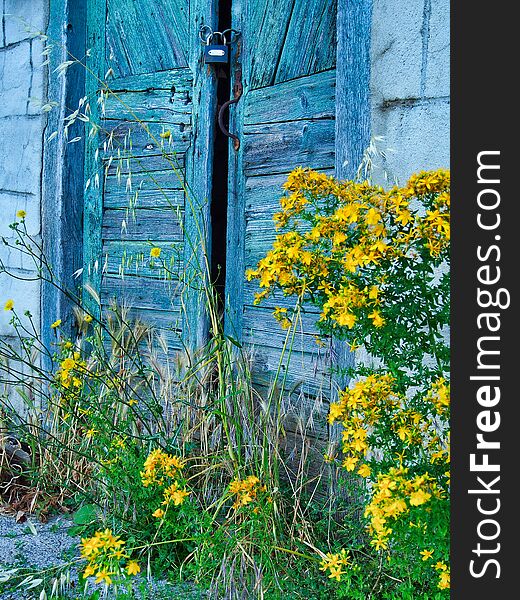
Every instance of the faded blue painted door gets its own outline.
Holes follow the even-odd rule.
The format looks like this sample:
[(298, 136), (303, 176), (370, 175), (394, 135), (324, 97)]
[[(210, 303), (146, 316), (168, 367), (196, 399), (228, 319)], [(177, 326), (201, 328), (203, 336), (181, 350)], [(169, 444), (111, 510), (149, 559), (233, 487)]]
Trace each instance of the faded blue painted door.
[[(216, 13), (215, 0), (89, 0), (87, 26), (88, 68), (86, 86), (91, 118), (86, 154), (86, 183), (84, 217), (84, 301), (95, 312), (106, 307), (114, 300), (130, 307), (130, 316), (138, 316), (163, 332), (170, 348), (180, 348), (185, 342), (194, 348), (205, 338), (207, 326), (201, 304), (201, 277), (198, 265), (209, 236), (209, 208), (215, 103), (215, 74), (203, 65), (199, 29), (202, 23), (215, 26)], [(151, 247), (161, 249), (161, 254), (151, 267)], [(168, 267), (168, 274), (159, 266), (164, 262)]]
[[(252, 304), (259, 282), (244, 282), (244, 269), (254, 267), (270, 248), (276, 235), (272, 218), (279, 207), (282, 186), (289, 172), (298, 166), (307, 166), (331, 174), (335, 166), (336, 4), (335, 0), (242, 0), (234, 3), (234, 27), (242, 32), (241, 46), (235, 56), (232, 70), (236, 80), (242, 78), (243, 93), (231, 118), (231, 124), (241, 141), (239, 150), (230, 149), (231, 165), (228, 229), (228, 262), (226, 292), (228, 300), (227, 330), (244, 341), (254, 352), (254, 377), (259, 386), (269, 386), (275, 376), (286, 336), (272, 316), (274, 306), (289, 306), (295, 303), (282, 297), (265, 301), (259, 307)], [(286, 387), (300, 395), (299, 402), (321, 395), (330, 397), (331, 378), (330, 373), (331, 344), (319, 348), (314, 339), (316, 313), (308, 310), (302, 317), (302, 326), (296, 336), (290, 362), (285, 358), (282, 373), (287, 369)]]

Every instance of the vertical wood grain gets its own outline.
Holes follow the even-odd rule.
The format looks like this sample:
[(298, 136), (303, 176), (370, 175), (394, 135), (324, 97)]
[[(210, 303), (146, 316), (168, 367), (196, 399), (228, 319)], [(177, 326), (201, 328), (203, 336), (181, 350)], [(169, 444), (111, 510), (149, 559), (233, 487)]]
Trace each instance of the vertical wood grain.
[[(338, 0), (337, 30), (336, 91), (336, 177), (343, 179), (354, 178), (364, 153), (370, 142), (370, 123), (371, 119), (370, 98), (370, 42), (372, 11), (372, 0)], [(354, 363), (354, 355), (349, 351), (345, 342), (333, 339), (332, 346), (333, 362), (338, 371), (333, 379), (337, 388), (344, 388), (349, 381), (343, 372)]]
[[(47, 97), (59, 101), (59, 107), (48, 114), (45, 130), (45, 140), (54, 132), (58, 133), (52, 140), (44, 142), (42, 185), (42, 239), (44, 253), (51, 265), (55, 279), (69, 291), (76, 293), (78, 282), (72, 274), (82, 266), (82, 214), (84, 143), (67, 144), (63, 132), (64, 118), (68, 107), (77, 106), (78, 100), (84, 93), (85, 70), (77, 64), (70, 70), (67, 77), (59, 78), (54, 72), (60, 63), (70, 58), (67, 53), (80, 58), (85, 52), (86, 9), (83, 5), (73, 4), (67, 0), (50, 0), (47, 36), (56, 44), (54, 50), (49, 56)], [(44, 344), (50, 349), (55, 336), (49, 325), (58, 318), (62, 318), (62, 331), (70, 335), (73, 323), (71, 302), (53, 285), (44, 281), (42, 285), (41, 308), (41, 331)]]
[[(101, 290), (102, 268), (102, 239), (101, 235), (102, 225), (103, 197), (103, 172), (101, 161), (96, 158), (96, 151), (99, 146), (99, 132), (91, 135), (87, 125), (86, 138), (84, 180), (91, 183), (84, 192), (83, 247), (83, 303), (86, 309), (99, 318), (100, 306), (93, 296), (84, 289), (86, 284), (91, 287), (99, 294)], [(98, 103), (98, 94), (105, 71), (106, 6), (106, 0), (90, 0), (87, 4), (86, 44), (88, 55), (86, 60), (87, 72), (85, 88), (90, 108), (90, 119), (95, 125), (100, 125), (100, 107)]]
[(193, 91), (192, 140), (186, 159), (186, 176), (188, 192), (185, 202), (185, 229), (184, 252), (185, 278), (191, 284), (185, 295), (185, 313), (183, 319), (183, 335), (186, 345), (192, 350), (201, 346), (208, 338), (209, 322), (204, 295), (203, 286), (209, 283), (206, 278), (205, 261), (211, 264), (211, 205), (213, 150), (216, 119), (216, 77), (214, 69), (203, 62), (203, 49), (199, 39), (199, 26), (204, 24), (216, 29), (218, 21), (218, 0), (192, 0), (188, 30), (190, 54), (189, 65), (193, 74)]
[(237, 74), (240, 74), (243, 91), (241, 98), (230, 113), (229, 127), (242, 142), (237, 152), (231, 143), (229, 149), (228, 200), (226, 267), (225, 297), (225, 333), (237, 340), (242, 340), (245, 266), (245, 191), (243, 130), (244, 126), (244, 108), (250, 87), (251, 68), (249, 31), (247, 27), (249, 16), (247, 9), (249, 3), (245, 0), (234, 0), (232, 7), (232, 27), (241, 33), (231, 55), (231, 90), (236, 82)]

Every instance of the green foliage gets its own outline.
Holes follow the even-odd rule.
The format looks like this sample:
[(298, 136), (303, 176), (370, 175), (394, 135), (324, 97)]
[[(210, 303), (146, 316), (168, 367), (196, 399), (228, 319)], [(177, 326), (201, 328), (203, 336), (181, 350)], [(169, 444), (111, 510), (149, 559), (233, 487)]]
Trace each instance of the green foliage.
[[(387, 597), (441, 597), (449, 593), (449, 352), (446, 329), (449, 322), (449, 173), (445, 171), (425, 172), (412, 176), (406, 186), (387, 191), (366, 182), (339, 182), (329, 176), (306, 169), (297, 169), (288, 177), (280, 212), (274, 216), (280, 233), (269, 252), (247, 276), (259, 280), (263, 290), (255, 297), (257, 302), (280, 293), (297, 298), (296, 308), (308, 302), (318, 308), (321, 314), (317, 324), (323, 333), (343, 338), (353, 351), (363, 345), (366, 359), (347, 371), (353, 382), (330, 407), (329, 424), (341, 424), (341, 455), (327, 458), (366, 479), (368, 486), (358, 485), (357, 495), (368, 535), (347, 545), (363, 554), (352, 563), (344, 559), (339, 545), (322, 560), (322, 567), (337, 584), (338, 597), (353, 597), (357, 593)], [(290, 326), (294, 317), (287, 309), (277, 308), (274, 314), (284, 328)]]

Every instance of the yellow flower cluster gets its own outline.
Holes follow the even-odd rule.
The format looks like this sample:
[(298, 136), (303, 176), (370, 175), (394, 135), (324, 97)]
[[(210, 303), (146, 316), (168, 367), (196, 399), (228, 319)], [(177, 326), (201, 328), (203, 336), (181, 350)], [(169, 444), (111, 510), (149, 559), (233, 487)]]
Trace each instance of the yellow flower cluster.
[(386, 549), (392, 530), (389, 524), (409, 511), (411, 507), (416, 507), (426, 503), (434, 496), (438, 497), (442, 494), (433, 478), (426, 473), (408, 479), (408, 468), (391, 468), (388, 472), (380, 474), (374, 484), (371, 502), (367, 506), (364, 514), (369, 520), (369, 531), (372, 537), (371, 544), (377, 549)]
[(338, 553), (333, 554), (331, 553), (327, 553), (325, 558), (322, 559), (320, 565), (320, 571), (329, 572), (328, 577), (337, 581), (341, 581), (341, 576), (345, 573), (344, 569), (350, 565), (350, 557), (348, 551), (343, 549)]
[(426, 211), (426, 215), (417, 222), (417, 233), (426, 240), (426, 245), (432, 256), (438, 256), (450, 244), (450, 175), (448, 171), (441, 170), (433, 172), (421, 172), (412, 176), (407, 185), (405, 193), (409, 197), (432, 196), (432, 206), (431, 210)]
[[(231, 482), (229, 486), (229, 492), (236, 497), (233, 507), (236, 510), (241, 507), (245, 506), (254, 502), (258, 499), (259, 494), (267, 491), (266, 486), (261, 484), (260, 479), (254, 475), (250, 475), (244, 480), (236, 479)], [(267, 501), (271, 501), (269, 497)]]
[(144, 464), (144, 470), (140, 473), (143, 485), (147, 487), (153, 484), (164, 485), (167, 480), (176, 478), (184, 465), (183, 461), (180, 457), (170, 455), (160, 449), (155, 449), (148, 456)]
[[(103, 531), (97, 531), (92, 538), (83, 538), (80, 546), (82, 558), (87, 559), (87, 565), (83, 574), (83, 578), (95, 577), (95, 582), (109, 585), (113, 583), (113, 575), (120, 575), (123, 571), (123, 562), (129, 558), (124, 549), (125, 543), (119, 536), (114, 536), (109, 528)], [(135, 560), (131, 560), (126, 563), (124, 569), (128, 575), (135, 575), (141, 570), (138, 564)]]
[(183, 503), (185, 498), (191, 493), (181, 488), (178, 482), (174, 482), (164, 490), (164, 499), (162, 505), (168, 506), (172, 501), (175, 506), (177, 506)]
[(166, 509), (158, 508), (151, 515), (157, 518), (163, 518), (170, 505), (180, 506), (190, 494), (180, 482), (184, 462), (180, 457), (169, 454), (160, 449), (155, 449), (148, 456), (144, 464), (144, 470), (140, 473), (142, 482), (144, 487), (155, 485), (163, 488), (162, 492), (163, 500), (161, 504)]
[(330, 425), (339, 420), (343, 426), (342, 439), (342, 449), (345, 456), (342, 464), (347, 471), (353, 471), (357, 468), (360, 475), (367, 478), (370, 474), (370, 467), (366, 464), (358, 464), (366, 455), (369, 448), (367, 439), (370, 427), (379, 420), (383, 411), (389, 412), (399, 404), (399, 400), (392, 391), (393, 378), (389, 375), (371, 375), (361, 380), (357, 381), (351, 389), (344, 390), (340, 394), (338, 402), (330, 405), (328, 420)]
[(436, 382), (435, 381), (426, 397), (427, 401), (431, 402), (434, 406), (438, 415), (445, 417), (450, 407), (450, 384), (443, 378), (439, 378)]
[[(60, 367), (56, 374), (56, 379), (64, 388), (77, 390), (82, 387), (83, 381), (81, 377), (86, 371), (86, 362), (82, 360), (79, 352), (75, 351), (69, 353), (69, 355), (63, 358), (60, 363)], [(69, 350), (73, 348), (71, 343), (64, 343), (62, 347)]]
[[(378, 285), (364, 285), (359, 277), (368, 270), (382, 269), (384, 261), (387, 267), (402, 257), (415, 255), (421, 247), (426, 247), (433, 257), (437, 257), (449, 246), (449, 195), (450, 177), (448, 171), (422, 172), (412, 177), (404, 188), (395, 187), (388, 191), (378, 186), (350, 181), (340, 182), (329, 176), (309, 169), (298, 168), (290, 174), (284, 186), (286, 193), (280, 201), (282, 210), (274, 215), (275, 226), (286, 230), (277, 236), (272, 248), (259, 262), (256, 269), (247, 269), (247, 280), (258, 279), (262, 291), (255, 295), (256, 304), (280, 288), (285, 295), (310, 296), (322, 307), (321, 321), (327, 321), (332, 328), (352, 327), (361, 319), (369, 319), (375, 327), (384, 327), (384, 280)], [(287, 328), (288, 322), (279, 310), (274, 316)], [(419, 199), (423, 209), (412, 207), (414, 198)]]
[(448, 565), (442, 561), (438, 561), (435, 565), (432, 565), (439, 575), (438, 588), (442, 590), (450, 588), (450, 569)]

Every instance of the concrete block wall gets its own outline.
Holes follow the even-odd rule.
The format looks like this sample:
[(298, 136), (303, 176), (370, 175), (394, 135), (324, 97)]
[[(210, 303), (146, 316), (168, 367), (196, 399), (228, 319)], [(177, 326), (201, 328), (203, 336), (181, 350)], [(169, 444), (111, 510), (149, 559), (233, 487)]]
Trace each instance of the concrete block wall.
[[(449, 140), (450, 106), (449, 95), (450, 57), (449, 0), (373, 0), (371, 65), (372, 135), (385, 138), (376, 145), (383, 151), (388, 150), (387, 159), (381, 161), (382, 168), (387, 170), (389, 177), (403, 183), (416, 170), (449, 167)], [(374, 175), (383, 184), (383, 170)]]
[[(40, 109), (45, 94), (42, 48), (41, 42), (30, 33), (45, 29), (47, 10), (47, 0), (0, 0), (1, 19), (0, 38), (0, 239), (14, 240), (9, 224), (16, 220), (16, 211), (23, 210), (27, 213), (26, 220), (28, 232), (39, 240), (40, 228), (42, 159), (43, 137), (45, 121)], [(38, 281), (21, 281), (0, 272), (0, 338), (13, 342), (13, 328), (8, 324), (12, 314), (3, 310), (6, 299), (13, 299), (18, 314), (22, 316), (26, 309), (30, 311), (38, 328), (40, 313), (40, 286)], [(33, 262), (0, 242), (0, 258), (18, 278), (34, 278), (36, 268)]]

